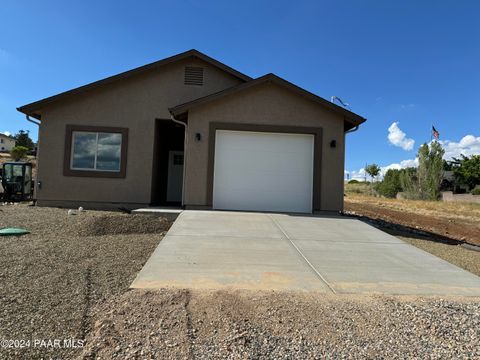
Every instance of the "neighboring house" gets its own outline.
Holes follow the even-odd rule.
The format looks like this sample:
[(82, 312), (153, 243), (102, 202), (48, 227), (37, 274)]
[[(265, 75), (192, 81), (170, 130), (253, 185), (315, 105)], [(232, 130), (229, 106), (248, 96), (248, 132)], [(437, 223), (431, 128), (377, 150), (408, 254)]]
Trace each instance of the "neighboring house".
[(0, 133), (0, 152), (10, 152), (13, 147), (15, 147), (15, 139), (10, 136)]
[(37, 202), (41, 206), (80, 206), (95, 208), (141, 207), (149, 205), (166, 205), (181, 204), (188, 208), (304, 212), (323, 210), (339, 211), (343, 209), (345, 133), (363, 123), (366, 119), (296, 86), (272, 74), (253, 79), (195, 50), (186, 52), (17, 108), (21, 112), (40, 121)]
[(451, 191), (454, 193), (465, 193), (469, 191), (469, 186), (466, 184), (460, 183), (455, 177), (454, 171), (450, 170), (447, 170), (443, 172), (443, 179), (441, 185), (441, 190), (446, 191)]

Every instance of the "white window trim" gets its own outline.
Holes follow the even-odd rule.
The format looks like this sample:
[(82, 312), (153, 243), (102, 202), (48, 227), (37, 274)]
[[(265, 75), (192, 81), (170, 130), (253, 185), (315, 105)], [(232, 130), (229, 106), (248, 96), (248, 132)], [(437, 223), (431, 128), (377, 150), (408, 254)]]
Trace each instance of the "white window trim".
[[(121, 170), (122, 152), (121, 152), (123, 141), (123, 134), (120, 133), (121, 139), (120, 144), (119, 169), (117, 170), (97, 169), (98, 144), (99, 134), (119, 134), (114, 132), (108, 133), (110, 132), (98, 132), (80, 131), (72, 131), (72, 137), (70, 153), (70, 170), (81, 171), (108, 172), (115, 173), (119, 173)], [(75, 133), (88, 134), (95, 134), (96, 136), (94, 164), (94, 168), (77, 168), (73, 166), (74, 157)]]

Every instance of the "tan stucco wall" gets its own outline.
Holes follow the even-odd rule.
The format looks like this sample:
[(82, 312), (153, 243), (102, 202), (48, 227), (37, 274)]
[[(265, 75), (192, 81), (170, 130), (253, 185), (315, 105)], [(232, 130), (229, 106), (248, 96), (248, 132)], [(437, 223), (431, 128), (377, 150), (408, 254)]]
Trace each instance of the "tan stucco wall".
[[(240, 80), (200, 60), (192, 58), (167, 65), (159, 69), (149, 71), (131, 78), (122, 80), (71, 98), (42, 109), (42, 122), (39, 132), (40, 147), (39, 151), (38, 178), (42, 185), (36, 193), (39, 205), (55, 204), (96, 203), (146, 204), (150, 203), (153, 159), (155, 118), (170, 119), (168, 108), (224, 89), (239, 84)], [(127, 127), (129, 132), (126, 178), (122, 179), (63, 176), (65, 133), (67, 124), (76, 125)], [(184, 86), (184, 66), (201, 66), (205, 67), (204, 86)]]
[[(338, 211), (343, 210), (344, 144), (344, 122), (341, 116), (315, 103), (274, 84), (268, 83), (191, 109), (188, 116), (188, 140), (189, 146), (186, 156), (186, 181), (185, 204), (193, 208), (207, 205), (207, 175), (209, 122), (244, 123), (274, 125), (317, 127), (323, 128), (322, 167), (321, 184), (321, 210), (330, 211)], [(330, 148), (330, 140), (337, 140), (337, 148)], [(200, 133), (202, 137), (201, 142), (195, 141), (195, 133)]]

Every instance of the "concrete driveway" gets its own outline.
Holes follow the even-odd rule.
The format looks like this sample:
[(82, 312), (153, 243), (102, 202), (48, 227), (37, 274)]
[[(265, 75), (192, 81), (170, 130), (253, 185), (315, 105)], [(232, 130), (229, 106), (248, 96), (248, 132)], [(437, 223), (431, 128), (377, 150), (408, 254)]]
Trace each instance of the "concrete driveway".
[(224, 288), (305, 291), (315, 291), (331, 293), (366, 293), (480, 296), (480, 278), (356, 219), (335, 217), (300, 216), (280, 214), (204, 211), (183, 211), (132, 284), (132, 288), (153, 288), (170, 287), (216, 289)]

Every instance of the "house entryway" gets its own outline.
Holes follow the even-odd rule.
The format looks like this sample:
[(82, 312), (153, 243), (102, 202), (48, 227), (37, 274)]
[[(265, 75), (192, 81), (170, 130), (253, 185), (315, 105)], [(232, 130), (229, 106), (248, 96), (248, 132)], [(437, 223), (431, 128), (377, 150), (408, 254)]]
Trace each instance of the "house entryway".
[(151, 205), (164, 206), (180, 206), (182, 201), (183, 176), (184, 158), (184, 128), (170, 120), (164, 119), (157, 119), (155, 129), (154, 160), (152, 182), (152, 194)]

